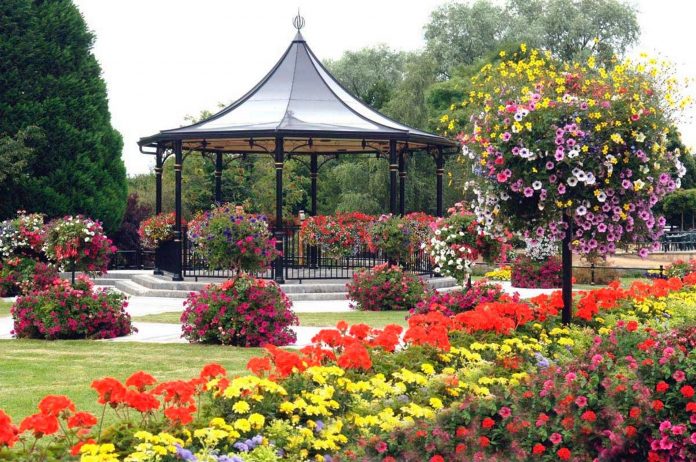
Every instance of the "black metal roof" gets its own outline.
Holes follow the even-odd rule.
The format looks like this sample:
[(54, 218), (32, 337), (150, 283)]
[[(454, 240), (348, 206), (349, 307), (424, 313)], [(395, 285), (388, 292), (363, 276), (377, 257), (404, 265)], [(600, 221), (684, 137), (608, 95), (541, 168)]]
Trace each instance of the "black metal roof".
[(285, 138), (285, 150), (299, 153), (318, 152), (364, 152), (385, 150), (389, 140), (396, 140), (414, 149), (429, 147), (454, 147), (456, 143), (446, 138), (412, 128), (388, 118), (360, 101), (341, 85), (318, 60), (299, 31), (279, 61), (263, 79), (245, 95), (213, 116), (192, 125), (163, 131), (155, 135), (139, 139), (139, 146), (169, 145), (171, 141), (182, 140), (184, 148), (194, 149), (203, 147), (207, 149), (234, 152), (272, 151), (277, 135)]

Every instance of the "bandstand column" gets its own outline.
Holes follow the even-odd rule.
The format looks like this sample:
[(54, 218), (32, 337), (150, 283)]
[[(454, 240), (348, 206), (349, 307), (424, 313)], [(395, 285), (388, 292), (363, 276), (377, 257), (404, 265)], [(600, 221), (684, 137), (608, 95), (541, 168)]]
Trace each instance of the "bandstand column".
[[(155, 198), (155, 213), (159, 215), (162, 211), (162, 185), (163, 163), (163, 148), (158, 145), (156, 149), (156, 153), (155, 178), (156, 185)], [(155, 253), (155, 267), (153, 273), (155, 275), (164, 275), (160, 268), (159, 255), (160, 254), (157, 250)]]
[(398, 169), (397, 156), (397, 145), (396, 140), (390, 140), (389, 149), (389, 164), (390, 186), (390, 213), (396, 215), (398, 211), (397, 208), (397, 173)]
[(276, 137), (275, 144), (275, 162), (274, 162), (276, 174), (276, 230), (275, 228), (276, 248), (281, 254), (275, 259), (274, 274), (274, 280), (279, 284), (284, 284), (284, 259), (283, 250), (284, 235), (283, 216), (283, 177), (284, 155), (284, 141), (282, 137)]
[(219, 205), (222, 201), (222, 180), (223, 160), (223, 156), (222, 152), (216, 152), (215, 175), (215, 202)]
[[(311, 154), (310, 159), (310, 181), (311, 179), (310, 190), (311, 201), (310, 210), (310, 216), (317, 216), (317, 192), (318, 170), (318, 154)], [(316, 246), (309, 246), (309, 262), (311, 268), (316, 268), (318, 261), (318, 250)]]
[(175, 163), (174, 167), (175, 173), (175, 228), (174, 239), (176, 252), (175, 269), (172, 281), (183, 281), (182, 266), (183, 247), (182, 222), (182, 166), (183, 162), (182, 149), (182, 144), (181, 140), (175, 140), (174, 145)]
[(436, 217), (443, 217), (443, 185), (444, 163), (444, 157), (441, 146), (437, 148), (436, 163)]
[(406, 152), (404, 149), (399, 155), (398, 163), (399, 173), (399, 213), (401, 216), (405, 215), (405, 198), (406, 168)]

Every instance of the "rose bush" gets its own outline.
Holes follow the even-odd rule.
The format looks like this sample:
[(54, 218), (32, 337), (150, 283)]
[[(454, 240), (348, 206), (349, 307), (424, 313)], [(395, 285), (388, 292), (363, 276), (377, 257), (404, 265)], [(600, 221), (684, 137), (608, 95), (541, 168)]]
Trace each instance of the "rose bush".
[(185, 302), (185, 309), (181, 316), (183, 337), (193, 343), (214, 343), (239, 346), (288, 345), (294, 343), (296, 335), (290, 327), (299, 323), (292, 309), (292, 303), (275, 282), (242, 275), (219, 285), (211, 285), (197, 293), (191, 293)]
[(80, 276), (74, 287), (68, 281), (56, 278), (48, 288), (30, 293), (18, 298), (11, 308), (11, 313), (14, 323), (14, 335), (19, 338), (60, 339), (103, 339), (124, 336), (134, 331), (129, 314), (124, 310), (127, 305), (126, 297), (122, 294), (106, 290), (94, 290), (92, 281), (85, 276)]
[(351, 281), (346, 285), (348, 293), (346, 297), (351, 300), (350, 307), (362, 311), (389, 311), (408, 310), (412, 308), (427, 295), (426, 284), (417, 276), (407, 272), (398, 266), (385, 263), (370, 269), (361, 269), (355, 272)]

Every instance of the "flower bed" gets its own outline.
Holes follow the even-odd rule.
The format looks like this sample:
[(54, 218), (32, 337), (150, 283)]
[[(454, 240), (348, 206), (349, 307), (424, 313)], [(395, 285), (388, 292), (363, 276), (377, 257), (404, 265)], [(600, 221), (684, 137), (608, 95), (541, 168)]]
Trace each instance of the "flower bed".
[(356, 212), (348, 214), (338, 214), (334, 216), (326, 215), (321, 215), (310, 217), (303, 221), (300, 231), (302, 241), (321, 250), (323, 256), (327, 258), (338, 259), (355, 254), (369, 242), (367, 227), (375, 218), (371, 216)]
[(547, 260), (539, 262), (525, 256), (520, 256), (513, 262), (511, 270), (511, 283), (512, 287), (525, 288), (558, 288), (562, 286), (562, 266), (560, 258), (556, 257), (549, 257)]
[(355, 272), (351, 281), (346, 285), (348, 293), (347, 298), (351, 300), (351, 308), (363, 311), (389, 311), (408, 310), (416, 306), (427, 294), (426, 285), (419, 277), (404, 271), (401, 267), (386, 263), (370, 269), (362, 269)]
[(22, 256), (18, 256), (5, 259), (0, 264), (0, 297), (9, 297), (24, 294), (28, 294), (33, 291), (42, 290), (51, 285), (54, 279), (58, 278), (58, 273), (54, 266), (38, 261), (33, 258)]
[(111, 240), (105, 235), (100, 222), (79, 215), (77, 216), (67, 216), (51, 221), (47, 226), (45, 241), (43, 243), (43, 250), (49, 260), (56, 263), (62, 271), (84, 271), (101, 274), (106, 272), (111, 255), (117, 250), (112, 244)]
[(420, 301), (415, 308), (410, 310), (411, 314), (426, 314), (430, 312), (440, 312), (447, 316), (452, 316), (458, 313), (468, 311), (480, 304), (485, 303), (496, 302), (502, 300), (510, 300), (519, 301), (519, 295), (507, 296), (499, 284), (491, 283), (485, 280), (479, 280), (473, 283), (471, 287), (465, 290), (459, 290), (442, 293), (437, 292), (428, 298)]
[[(90, 417), (75, 418), (78, 412), (70, 402), (56, 396), (40, 404), (38, 413), (14, 426), (8, 417), (0, 413), (0, 444), (13, 445), (8, 454), (26, 460), (35, 437), (50, 440), (37, 446), (41, 450), (54, 444), (56, 460), (72, 446), (85, 462), (99, 461), (240, 460), (244, 461), (365, 460), (391, 461), (500, 460), (693, 460), (696, 405), (692, 385), (695, 371), (694, 338), (696, 295), (696, 273), (683, 278), (634, 283), (630, 288), (611, 287), (574, 294), (579, 326), (563, 327), (559, 323), (560, 292), (523, 302), (514, 300), (485, 303), (450, 318), (438, 312), (413, 315), (405, 332), (399, 325), (378, 329), (339, 322), (336, 329), (321, 330), (310, 345), (297, 352), (267, 346), (267, 355), (248, 362), (251, 375), (228, 377), (219, 366), (209, 365), (193, 380), (159, 383), (145, 373), (136, 373), (124, 383), (108, 378), (93, 383), (105, 410), (120, 417), (116, 427), (101, 430)], [(86, 431), (71, 433), (70, 419), (85, 422)]]
[(94, 291), (92, 282), (87, 277), (80, 277), (74, 287), (66, 280), (54, 279), (49, 287), (18, 298), (10, 311), (14, 321), (14, 335), (19, 338), (60, 339), (103, 339), (129, 335), (134, 329), (131, 324), (130, 316), (125, 310), (127, 303), (124, 295), (106, 290)]
[(185, 309), (181, 317), (183, 337), (192, 342), (241, 346), (284, 345), (295, 343), (296, 335), (289, 327), (299, 323), (292, 309), (292, 303), (275, 282), (258, 279), (243, 275), (220, 285), (210, 285), (200, 292), (190, 294), (185, 303)]

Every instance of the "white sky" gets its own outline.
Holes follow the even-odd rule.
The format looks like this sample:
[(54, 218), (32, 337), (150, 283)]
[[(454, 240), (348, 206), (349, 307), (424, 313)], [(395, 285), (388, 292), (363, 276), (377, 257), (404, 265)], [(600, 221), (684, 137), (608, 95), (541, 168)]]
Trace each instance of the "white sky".
[[(197, 115), (202, 109), (216, 110), (218, 103), (230, 103), (245, 93), (265, 75), (280, 57), (294, 35), (292, 20), (299, 6), (306, 21), (303, 36), (320, 59), (336, 59), (345, 51), (383, 43), (398, 50), (416, 50), (424, 45), (422, 26), (428, 21), (429, 13), (444, 0), (353, 0), (349, 1), (321, 0), (252, 0), (75, 0), (96, 38), (94, 52), (101, 65), (107, 85), (113, 124), (124, 136), (123, 157), (129, 174), (145, 173), (153, 166), (153, 158), (139, 153), (136, 141), (159, 131), (184, 125), (186, 115)], [(689, 0), (639, 0), (641, 35), (638, 50), (660, 55), (674, 62), (679, 75), (696, 77), (696, 55), (692, 47), (693, 21), (696, 3)], [(696, 147), (696, 126), (693, 107), (680, 128), (687, 146)], [(688, 90), (696, 97), (693, 87)]]

